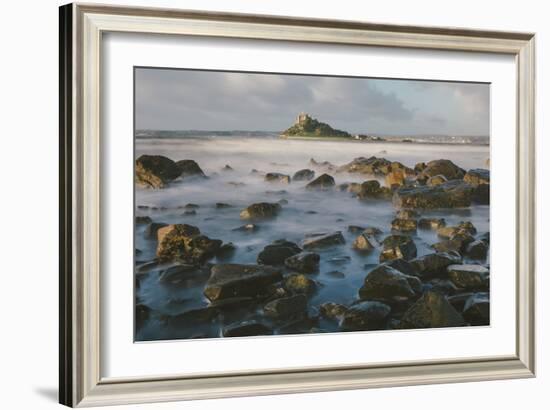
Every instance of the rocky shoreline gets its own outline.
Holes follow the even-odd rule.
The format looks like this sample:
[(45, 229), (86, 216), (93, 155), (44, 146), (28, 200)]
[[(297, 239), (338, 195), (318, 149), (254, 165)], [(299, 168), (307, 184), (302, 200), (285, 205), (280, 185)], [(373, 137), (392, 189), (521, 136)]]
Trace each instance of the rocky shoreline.
[[(222, 197), (212, 207), (233, 215), (236, 225), (232, 230), (261, 238), (263, 221), (283, 221), (291, 206), (286, 198), (277, 200), (277, 196), (288, 196), (285, 187), (299, 185), (300, 189), (320, 195), (341, 195), (341, 201), (375, 202), (394, 211), (394, 218), (388, 226), (342, 225), (341, 230), (325, 230), (322, 226), (314, 227), (319, 232), (305, 233), (300, 242), (283, 238), (266, 243), (257, 253), (256, 263), (239, 263), (231, 258), (238, 246), (226, 240), (222, 229), (212, 238), (203, 233), (201, 227), (188, 222), (188, 218), (200, 211), (202, 205), (191, 203), (181, 206), (182, 220), (176, 224), (153, 219), (148, 212), (154, 207), (137, 204), (135, 224), (155, 246), (155, 258), (146, 260), (140, 258), (143, 249), (136, 249), (136, 286), (138, 290), (146, 280), (149, 285), (176, 288), (201, 302), (197, 306), (169, 316), (144, 303), (136, 292), (136, 328), (138, 332), (152, 320), (166, 327), (181, 329), (181, 338), (225, 337), (307, 333), (470, 326), (489, 325), (489, 232), (482, 232), (468, 219), (451, 224), (443, 217), (434, 217), (430, 211), (465, 210), (474, 205), (490, 205), (490, 172), (486, 169), (462, 169), (449, 160), (442, 159), (418, 163), (412, 167), (380, 157), (359, 157), (343, 165), (311, 159), (309, 163), (291, 173), (250, 171), (263, 181), (265, 194), (274, 197), (272, 201), (259, 201), (244, 207), (234, 207)], [(320, 266), (328, 258), (338, 266), (330, 251), (339, 247), (352, 249), (357, 255), (377, 255), (378, 265), (364, 267), (361, 283), (354, 290), (356, 299), (345, 304), (331, 300), (317, 301), (314, 296), (323, 288), (334, 285), (321, 279)], [(162, 155), (141, 155), (136, 162), (135, 182), (140, 189), (162, 190), (173, 185), (187, 182), (200, 183), (216, 176), (206, 174), (198, 163), (189, 159), (175, 161)], [(430, 231), (438, 238), (430, 246), (432, 252), (419, 255), (416, 232)], [(336, 183), (352, 175), (364, 182)], [(346, 273), (335, 270), (323, 274), (338, 278)], [(221, 172), (233, 172), (229, 163)], [(237, 190), (241, 181), (232, 181)]]

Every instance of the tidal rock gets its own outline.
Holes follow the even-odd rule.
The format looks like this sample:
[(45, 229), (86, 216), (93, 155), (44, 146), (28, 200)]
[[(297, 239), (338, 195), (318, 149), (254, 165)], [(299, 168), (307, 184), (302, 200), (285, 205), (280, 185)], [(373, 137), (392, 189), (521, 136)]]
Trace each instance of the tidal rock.
[(215, 204), (215, 208), (218, 209), (232, 208), (232, 205), (227, 203), (218, 202)]
[(416, 272), (416, 276), (422, 279), (427, 279), (435, 277), (447, 278), (447, 267), (451, 265), (460, 263), (460, 257), (454, 254), (441, 252), (443, 253), (436, 253), (428, 254), (410, 261)]
[(373, 249), (377, 247), (378, 243), (373, 235), (370, 235), (363, 232), (355, 239), (352, 245), (353, 248), (360, 251), (368, 251)]
[(284, 263), (288, 268), (296, 271), (302, 273), (316, 273), (319, 269), (320, 255), (314, 252), (301, 252), (285, 259)]
[(310, 182), (306, 185), (306, 189), (311, 190), (328, 190), (333, 188), (335, 184), (335, 181), (333, 177), (325, 173)]
[(338, 168), (338, 171), (341, 172), (358, 173), (370, 175), (380, 175), (380, 176), (388, 174), (391, 170), (391, 162), (384, 158), (378, 158), (373, 156), (368, 158), (362, 157), (355, 158), (354, 160), (349, 163)]
[(461, 180), (459, 181), (451, 181), (435, 186), (402, 187), (396, 190), (393, 195), (393, 205), (397, 208), (419, 208), (426, 209), (449, 208), (469, 207), (472, 200), (472, 187)]
[(271, 284), (282, 281), (282, 275), (280, 271), (272, 267), (259, 265), (227, 264), (218, 264), (211, 267), (211, 274), (204, 290), (204, 295), (211, 301), (237, 297), (261, 297), (267, 295)]
[(231, 324), (227, 326), (223, 329), (223, 337), (237, 337), (250, 336), (269, 335), (273, 334), (273, 330), (264, 324), (256, 321), (251, 320), (243, 322)]
[(391, 198), (391, 189), (389, 188), (380, 186), (380, 183), (376, 180), (370, 180), (362, 183), (359, 191), (357, 195), (359, 199), (387, 199)]
[(313, 179), (315, 175), (315, 171), (308, 169), (303, 169), (298, 171), (293, 175), (292, 180), (295, 181), (309, 181)]
[(479, 260), (485, 260), (487, 256), (488, 250), (488, 245), (484, 241), (480, 240), (475, 240), (467, 245), (465, 253), (469, 258)]
[(317, 283), (313, 280), (303, 274), (291, 274), (285, 278), (284, 283), (284, 288), (288, 291), (294, 294), (304, 294), (308, 295), (312, 294), (316, 291), (317, 287)]
[(302, 243), (303, 249), (315, 249), (328, 247), (338, 245), (345, 244), (345, 240), (341, 232), (339, 231), (337, 232), (329, 233), (325, 233), (318, 235), (306, 238)]
[(488, 269), (480, 265), (471, 265), (467, 264), (465, 265), (449, 265), (447, 268), (449, 279), (459, 288), (467, 290), (487, 290), (490, 273)]
[(184, 160), (176, 161), (176, 165), (180, 171), (181, 175), (184, 179), (190, 177), (202, 177), (202, 178), (206, 177), (204, 173), (198, 164), (193, 160), (188, 159)]
[(138, 224), (149, 224), (153, 221), (152, 220), (149, 216), (136, 216), (135, 219), (135, 223)]
[(428, 162), (422, 172), (422, 174), (428, 178), (433, 176), (440, 175), (444, 176), (447, 180), (462, 179), (465, 173), (463, 169), (459, 167), (450, 160), (441, 159)]
[(277, 203), (260, 202), (262, 203), (255, 203), (249, 206), (240, 212), (240, 219), (259, 219), (272, 218), (278, 215), (281, 209), (281, 205)]
[(490, 325), (490, 308), (489, 293), (475, 293), (465, 302), (463, 311), (463, 315), (466, 320), (471, 324), (475, 326)]
[(264, 314), (268, 317), (279, 319), (306, 315), (307, 305), (307, 297), (303, 294), (298, 294), (292, 296), (273, 300), (264, 306)]
[(400, 327), (409, 329), (428, 328), (452, 327), (463, 326), (465, 323), (463, 318), (447, 300), (444, 295), (437, 292), (428, 291), (405, 312), (401, 320)]
[(420, 229), (431, 230), (438, 230), (438, 229), (446, 226), (446, 224), (445, 219), (441, 218), (420, 218), (418, 221), (418, 226)]
[(411, 276), (416, 276), (417, 272), (415, 267), (409, 262), (401, 258), (397, 259), (395, 259), (387, 261), (383, 263), (384, 265), (389, 266), (395, 269), (404, 274)]
[(158, 280), (160, 283), (173, 285), (181, 287), (188, 287), (207, 280), (209, 276), (209, 271), (206, 269), (198, 268), (194, 265), (182, 264), (180, 265), (172, 266), (160, 272), (159, 278)]
[(223, 242), (217, 239), (211, 239), (204, 235), (201, 235), (198, 228), (191, 225), (183, 224), (174, 224), (158, 229), (157, 234), (158, 241), (157, 252), (157, 256), (160, 261), (178, 260), (193, 264), (200, 264), (216, 254)]
[(414, 219), (405, 219), (397, 218), (393, 220), (392, 219), (391, 226), (392, 231), (411, 232), (413, 232), (417, 230), (417, 221)]
[(387, 323), (391, 310), (390, 306), (380, 302), (374, 301), (365, 301), (353, 305), (344, 313), (340, 327), (344, 331), (377, 330), (386, 328)]
[(464, 181), (470, 184), (475, 186), (483, 184), (490, 184), (490, 171), (486, 169), (471, 169), (466, 173), (464, 177)]
[(439, 228), (437, 231), (438, 236), (449, 239), (458, 234), (466, 233), (472, 235), (476, 234), (477, 231), (474, 225), (469, 221), (461, 221), (458, 225), (454, 226), (447, 226)]
[(175, 162), (168, 158), (160, 155), (142, 155), (136, 160), (135, 171), (135, 177), (136, 183), (144, 187), (157, 188), (163, 188), (170, 182), (177, 178), (181, 175), (181, 171)]
[(390, 266), (382, 264), (378, 266), (368, 273), (366, 277), (363, 285), (359, 290), (359, 296), (361, 300), (376, 300), (385, 302), (391, 305), (393, 303), (413, 299), (422, 291), (422, 285), (420, 281), (417, 277), (406, 275), (395, 269)]
[(319, 306), (319, 312), (321, 316), (328, 319), (337, 320), (341, 318), (347, 311), (349, 309), (345, 306), (337, 303), (330, 302), (326, 302)]
[(287, 184), (291, 183), (290, 182), (290, 176), (279, 173), (267, 173), (264, 178), (265, 181), (270, 182), (277, 182)]
[(276, 240), (271, 244), (266, 246), (258, 255), (257, 260), (259, 264), (266, 265), (283, 265), (286, 259), (297, 254), (301, 252), (302, 250), (298, 245), (292, 242), (284, 240)]
[(395, 234), (387, 237), (382, 241), (383, 249), (380, 255), (380, 262), (383, 262), (389, 260), (402, 258), (406, 260), (410, 260), (416, 257), (417, 253), (417, 249), (415, 244), (413, 240), (408, 236), (404, 235), (399, 235)]

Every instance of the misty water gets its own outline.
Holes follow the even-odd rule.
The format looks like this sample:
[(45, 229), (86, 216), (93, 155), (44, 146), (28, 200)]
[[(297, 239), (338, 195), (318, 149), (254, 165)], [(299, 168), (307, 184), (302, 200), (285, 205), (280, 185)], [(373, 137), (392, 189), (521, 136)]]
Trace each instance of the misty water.
[[(379, 250), (362, 253), (353, 250), (351, 245), (358, 234), (348, 232), (348, 225), (372, 226), (383, 230), (382, 238), (391, 233), (390, 226), (396, 212), (390, 201), (361, 201), (351, 194), (337, 189), (327, 192), (306, 191), (307, 181), (287, 184), (265, 182), (263, 176), (267, 172), (278, 172), (292, 176), (298, 170), (308, 168), (315, 170), (317, 177), (325, 171), (311, 166), (309, 160), (328, 161), (338, 166), (345, 164), (357, 157), (378, 156), (412, 167), (417, 163), (438, 159), (449, 159), (464, 169), (487, 168), (486, 162), (489, 157), (489, 146), (468, 145), (296, 140), (262, 137), (203, 137), (199, 138), (136, 138), (136, 158), (143, 154), (166, 156), (174, 160), (194, 159), (210, 178), (176, 181), (165, 188), (156, 190), (137, 187), (135, 193), (136, 215), (150, 216), (154, 222), (191, 224), (198, 227), (203, 235), (235, 244), (237, 251), (222, 260), (213, 258), (210, 263), (256, 263), (257, 254), (268, 244), (282, 238), (300, 244), (306, 235), (313, 233), (341, 231), (347, 243), (317, 251), (321, 256), (320, 273), (309, 275), (321, 285), (308, 302), (313, 314), (320, 304), (329, 301), (348, 305), (357, 299), (357, 293), (368, 271), (378, 263)], [(215, 321), (191, 326), (170, 324), (164, 318), (209, 305), (203, 294), (204, 282), (188, 287), (177, 287), (158, 283), (158, 272), (162, 267), (140, 268), (141, 264), (154, 259), (157, 242), (144, 236), (146, 225), (136, 225), (135, 247), (142, 252), (135, 258), (140, 285), (136, 290), (136, 300), (152, 309), (154, 314), (136, 329), (136, 340), (154, 340), (220, 336), (221, 327), (233, 321), (257, 318), (261, 311), (238, 312), (237, 316), (221, 317)], [(480, 234), (489, 231), (489, 206), (473, 205), (469, 208), (423, 212), (422, 217), (444, 217), (448, 226), (467, 220), (473, 222)], [(233, 230), (248, 222), (240, 219), (239, 212), (253, 202), (276, 202), (282, 199), (288, 200), (277, 218), (258, 222), (259, 229), (253, 233)], [(439, 241), (435, 232), (419, 230), (413, 235), (419, 256), (433, 252), (429, 245)], [(375, 178), (357, 174), (330, 172), (337, 184), (363, 181)], [(318, 327), (323, 331), (337, 331), (337, 324), (321, 320)], [(195, 215), (186, 215), (183, 207), (190, 203), (199, 205)], [(228, 203), (231, 207), (219, 209), (214, 205), (219, 202)], [(233, 170), (223, 170), (228, 164)], [(344, 275), (333, 275), (334, 270)]]

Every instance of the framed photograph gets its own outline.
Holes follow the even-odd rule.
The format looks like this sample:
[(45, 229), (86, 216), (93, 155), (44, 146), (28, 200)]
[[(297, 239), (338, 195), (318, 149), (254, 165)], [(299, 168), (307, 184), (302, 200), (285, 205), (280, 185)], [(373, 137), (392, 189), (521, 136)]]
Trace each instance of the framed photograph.
[(534, 377), (534, 231), (535, 227), (534, 34), (529, 34), (175, 10), (69, 4), (60, 8), (60, 403), (73, 407), (529, 377)]

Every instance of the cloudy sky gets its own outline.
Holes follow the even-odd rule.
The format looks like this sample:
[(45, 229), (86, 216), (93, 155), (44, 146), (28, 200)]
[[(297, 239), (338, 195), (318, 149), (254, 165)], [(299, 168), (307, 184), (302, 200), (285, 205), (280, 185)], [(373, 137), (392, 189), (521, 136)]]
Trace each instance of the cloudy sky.
[(489, 135), (489, 85), (483, 84), (331, 77), (305, 76), (278, 74), (260, 74), (139, 68), (135, 72), (136, 129), (173, 130), (253, 130), (280, 131), (290, 127), (299, 112), (303, 111), (334, 127), (354, 133), (366, 133), (396, 135), (434, 134), (443, 135)]

